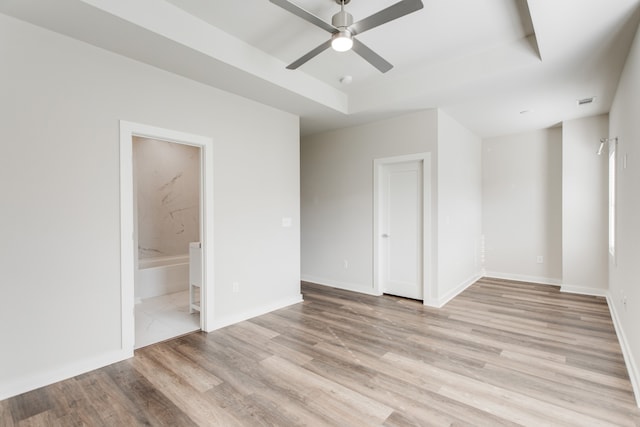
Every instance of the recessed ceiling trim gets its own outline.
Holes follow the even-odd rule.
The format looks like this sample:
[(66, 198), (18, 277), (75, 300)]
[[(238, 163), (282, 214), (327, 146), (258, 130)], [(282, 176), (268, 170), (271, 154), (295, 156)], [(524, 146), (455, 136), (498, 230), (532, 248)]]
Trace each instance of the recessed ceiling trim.
[(542, 61), (542, 57), (539, 46), (535, 30), (535, 26), (531, 15), (529, 5), (529, 1), (520, 0), (516, 0), (517, 8), (521, 23), (523, 27), (528, 34), (527, 40), (530, 42), (532, 48), (540, 59)]
[[(348, 98), (345, 93), (324, 82), (302, 73), (293, 76), (285, 68), (282, 62), (260, 50), (169, 3), (162, 1), (155, 3), (154, 13), (148, 13), (148, 3), (143, 1), (107, 0), (68, 0), (72, 3), (84, 3), (115, 17), (126, 21), (140, 28), (202, 54), (229, 67), (233, 67), (255, 78), (262, 79), (265, 83), (275, 85), (341, 113), (348, 113)], [(183, 31), (186, 27), (190, 31)]]

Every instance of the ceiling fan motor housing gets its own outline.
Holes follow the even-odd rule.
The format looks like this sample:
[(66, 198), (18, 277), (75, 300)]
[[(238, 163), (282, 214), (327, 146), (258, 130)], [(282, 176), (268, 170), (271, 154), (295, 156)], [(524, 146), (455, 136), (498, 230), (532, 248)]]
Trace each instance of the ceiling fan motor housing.
[(332, 16), (332, 25), (337, 28), (345, 28), (351, 26), (353, 23), (353, 19), (352, 15), (342, 9), (341, 11)]

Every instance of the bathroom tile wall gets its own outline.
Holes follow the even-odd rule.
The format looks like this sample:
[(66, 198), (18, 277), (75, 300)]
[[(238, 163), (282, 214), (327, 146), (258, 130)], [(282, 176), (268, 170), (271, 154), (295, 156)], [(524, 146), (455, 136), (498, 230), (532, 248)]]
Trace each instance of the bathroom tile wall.
[(136, 182), (138, 227), (138, 259), (187, 254), (189, 242), (199, 241), (200, 157), (200, 148), (187, 145), (136, 137), (133, 144), (134, 172)]

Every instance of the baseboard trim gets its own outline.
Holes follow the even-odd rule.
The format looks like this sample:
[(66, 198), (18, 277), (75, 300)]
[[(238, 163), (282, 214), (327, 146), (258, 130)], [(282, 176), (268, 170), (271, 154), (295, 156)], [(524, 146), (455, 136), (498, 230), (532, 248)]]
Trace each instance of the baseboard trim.
[(615, 329), (622, 351), (624, 359), (630, 379), (636, 400), (637, 405), (640, 409), (640, 372), (634, 361), (629, 344), (623, 329), (616, 309), (611, 297), (611, 293), (607, 293), (606, 298)]
[(608, 293), (607, 290), (603, 289), (592, 288), (572, 285), (562, 284), (560, 290), (561, 292), (568, 293), (591, 296), (607, 297)]
[(39, 372), (14, 380), (4, 381), (0, 386), (0, 400), (6, 399), (61, 381), (69, 379), (74, 377), (133, 357), (133, 352), (122, 350), (110, 352), (95, 357), (89, 358), (48, 370), (43, 372)]
[(283, 299), (279, 301), (261, 306), (251, 310), (214, 320), (212, 328), (205, 332), (209, 332), (247, 320), (259, 316), (296, 304), (303, 302), (303, 298), (302, 293), (293, 297)]
[(381, 293), (374, 291), (373, 286), (369, 289), (353, 284), (308, 275), (302, 275), (301, 280), (303, 281), (321, 285), (344, 290), (350, 291), (357, 292), (369, 295), (378, 296), (382, 295)]
[(486, 271), (484, 274), (484, 277), (491, 278), (526, 282), (547, 285), (558, 286), (562, 286), (562, 282), (561, 279), (548, 278), (544, 277), (522, 275), (507, 273), (494, 272), (490, 271)]
[(452, 290), (442, 297), (434, 299), (432, 298), (426, 299), (423, 301), (423, 305), (435, 308), (441, 308), (443, 307), (457, 296), (464, 291), (470, 286), (483, 277), (483, 274), (479, 273), (481, 274), (476, 274), (459, 284), (456, 288)]

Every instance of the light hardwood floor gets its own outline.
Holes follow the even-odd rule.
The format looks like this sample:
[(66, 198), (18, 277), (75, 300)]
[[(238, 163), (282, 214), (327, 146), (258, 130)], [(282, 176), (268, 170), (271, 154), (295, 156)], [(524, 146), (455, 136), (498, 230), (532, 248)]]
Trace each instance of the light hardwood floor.
[(0, 402), (0, 426), (100, 426), (170, 425), (175, 426), (293, 425), (372, 426), (640, 426), (640, 418), (605, 299), (560, 293), (555, 287), (483, 278), (442, 309), (425, 308), (420, 302), (388, 296), (374, 297), (303, 283), (305, 302), (207, 334), (199, 332), (137, 350), (135, 358)]

